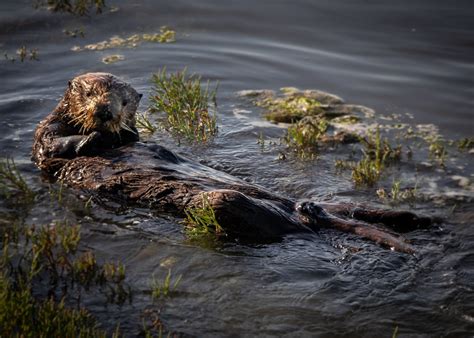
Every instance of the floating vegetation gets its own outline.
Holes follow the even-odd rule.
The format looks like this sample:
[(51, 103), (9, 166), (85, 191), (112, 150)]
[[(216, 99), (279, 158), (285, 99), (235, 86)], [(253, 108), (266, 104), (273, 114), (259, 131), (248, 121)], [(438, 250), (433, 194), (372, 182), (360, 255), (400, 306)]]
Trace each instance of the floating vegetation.
[(102, 62), (106, 64), (110, 64), (115, 63), (119, 61), (123, 61), (125, 59), (123, 55), (116, 54), (114, 55), (108, 55), (102, 58)]
[(185, 68), (183, 71), (172, 74), (167, 74), (165, 67), (161, 71), (153, 75), (152, 80), (153, 83), (152, 94), (150, 98), (150, 112), (164, 112), (166, 115), (166, 119), (163, 123), (163, 127), (179, 140), (183, 139), (189, 142), (197, 142), (202, 143), (208, 141), (217, 134), (218, 129), (216, 119), (216, 115), (217, 105), (216, 101), (217, 85), (214, 89), (210, 89), (209, 80), (204, 88), (201, 84), (201, 77), (194, 75), (187, 76)]
[(143, 34), (142, 37), (143, 40), (149, 42), (167, 43), (171, 43), (176, 41), (176, 35), (175, 31), (166, 26), (162, 26), (159, 33), (149, 34)]
[(106, 40), (92, 44), (89, 44), (82, 47), (78, 46), (72, 47), (71, 51), (96, 50), (103, 50), (115, 48), (135, 48), (144, 42), (165, 43), (171, 43), (176, 41), (175, 38), (176, 34), (175, 31), (165, 26), (162, 26), (159, 33), (145, 34), (135, 34), (124, 38), (117, 35), (112, 37), (108, 40)]
[(34, 8), (41, 8), (45, 7), (49, 10), (53, 12), (65, 12), (77, 15), (82, 16), (89, 14), (90, 10), (94, 9), (97, 14), (101, 13), (105, 7), (105, 0), (34, 0)]
[(347, 115), (345, 116), (334, 117), (336, 118), (332, 119), (332, 123), (347, 124), (355, 124), (360, 122), (362, 120), (358, 117), (353, 115)]
[(2, 254), (0, 258), (0, 324), (2, 335), (27, 337), (42, 336), (105, 336), (105, 332), (98, 330), (98, 322), (85, 310), (68, 308), (65, 304), (80, 298), (81, 289), (87, 291), (93, 286), (103, 287), (109, 302), (121, 303), (130, 297), (130, 291), (124, 288), (125, 271), (123, 265), (110, 263), (98, 264), (93, 253), (89, 251), (79, 254), (80, 230), (79, 226), (69, 226), (65, 224), (57, 223), (46, 227), (24, 226), (12, 226), (2, 229)]
[(392, 163), (400, 161), (402, 151), (400, 146), (392, 147), (387, 139), (382, 139), (378, 125), (374, 134), (369, 131), (369, 136), (360, 140), (364, 148), (362, 149), (363, 153), (363, 158), (352, 167), (352, 179), (356, 186), (364, 185), (373, 186), (379, 179), (384, 167)]
[(79, 37), (84, 38), (85, 36), (85, 32), (83, 28), (77, 28), (79, 29), (74, 29), (68, 30), (70, 29), (64, 29), (63, 32), (66, 36), (68, 36), (72, 38), (76, 38)]
[(257, 139), (256, 143), (259, 145), (260, 145), (262, 151), (264, 150), (265, 146), (265, 137), (263, 133), (261, 132), (260, 132)]
[(470, 138), (464, 138), (456, 142), (456, 145), (460, 151), (464, 151), (474, 149), (474, 138), (472, 137), (468, 137)]
[(379, 126), (377, 126), (374, 134), (370, 129), (368, 132), (369, 137), (361, 138), (361, 142), (364, 148), (363, 151), (365, 156), (366, 156), (373, 160), (377, 163), (377, 167), (381, 169), (383, 165), (391, 163), (400, 161), (402, 153), (402, 149), (401, 145), (394, 147), (390, 144), (387, 138), (382, 139)]
[(321, 107), (321, 103), (315, 99), (299, 95), (294, 94), (283, 97), (285, 98), (265, 98), (257, 104), (267, 109), (265, 116), (267, 119), (273, 122), (284, 122), (288, 123), (295, 122), (306, 116), (322, 115), (323, 111)]
[(251, 99), (252, 103), (265, 109), (264, 115), (269, 121), (277, 123), (291, 123), (283, 140), (290, 150), (297, 154), (300, 159), (313, 159), (317, 152), (318, 145), (322, 143), (331, 144), (358, 142), (359, 138), (346, 127), (342, 128), (342, 125), (356, 124), (360, 122), (360, 118), (352, 113), (357, 112), (365, 112), (370, 109), (359, 106), (344, 105), (341, 98), (318, 90), (302, 90), (292, 87), (280, 88), (279, 94), (269, 90), (241, 91), (240, 95)]
[(318, 143), (325, 134), (328, 127), (328, 123), (327, 120), (311, 116), (308, 116), (292, 125), (288, 129), (284, 140), (288, 146), (295, 151), (300, 158), (312, 158), (316, 155)]
[(172, 284), (171, 279), (171, 269), (168, 269), (168, 272), (163, 281), (159, 281), (154, 276), (151, 284), (152, 294), (152, 299), (158, 299), (162, 297), (167, 297), (171, 295), (176, 291), (176, 289), (182, 278), (182, 274), (178, 276)]
[(429, 144), (429, 150), (430, 158), (435, 161), (442, 167), (444, 167), (448, 154), (447, 150), (446, 149), (445, 141), (440, 137), (434, 137), (428, 140)]
[(355, 164), (355, 165), (352, 169), (352, 174), (351, 176), (356, 186), (366, 185), (369, 186), (373, 186), (379, 180), (382, 168), (380, 167), (379, 163), (367, 157), (365, 157)]
[(385, 201), (389, 201), (391, 203), (397, 203), (406, 202), (411, 203), (418, 199), (419, 197), (417, 186), (411, 188), (401, 189), (401, 181), (397, 180), (394, 180), (390, 189), (391, 190), (387, 192), (384, 188), (377, 189), (376, 193), (379, 198)]
[(355, 167), (356, 163), (352, 161), (349, 161), (340, 159), (336, 159), (334, 165), (336, 169), (338, 172), (349, 169), (353, 169)]
[(13, 160), (14, 159), (5, 158), (0, 160), (0, 194), (5, 198), (10, 199), (14, 198), (16, 201), (20, 201), (24, 202), (29, 203), (33, 202), (35, 195), (33, 191), (28, 185), (18, 170)]
[(321, 107), (321, 103), (316, 99), (305, 94), (295, 88), (282, 88), (282, 96), (276, 96), (274, 92), (270, 91), (262, 91), (258, 94), (254, 93), (250, 94), (254, 97), (253, 101), (255, 105), (265, 108), (266, 111), (264, 115), (269, 121), (278, 123), (282, 122), (287, 123), (292, 123), (301, 119), (305, 116), (314, 115), (320, 115), (323, 111)]
[(39, 61), (38, 53), (38, 49), (35, 48), (31, 49), (27, 49), (26, 45), (21, 47), (16, 52), (17, 57), (13, 57), (8, 55), (8, 53), (4, 53), (4, 56), (7, 61), (14, 62), (15, 62), (18, 58), (20, 62), (25, 62), (26, 60), (30, 60)]
[(317, 90), (302, 90), (292, 87), (285, 87), (280, 89), (280, 93), (276, 94), (273, 90), (240, 91), (240, 95), (251, 99), (254, 105), (265, 108), (264, 116), (270, 121), (277, 123), (294, 123), (300, 120), (306, 116), (316, 116), (330, 120), (342, 116), (351, 115), (345, 110), (342, 99), (336, 96)]
[(201, 206), (192, 207), (185, 209), (186, 219), (184, 220), (186, 235), (191, 238), (200, 238), (205, 237), (216, 238), (221, 236), (225, 236), (225, 232), (217, 220), (213, 209), (206, 194), (202, 194)]

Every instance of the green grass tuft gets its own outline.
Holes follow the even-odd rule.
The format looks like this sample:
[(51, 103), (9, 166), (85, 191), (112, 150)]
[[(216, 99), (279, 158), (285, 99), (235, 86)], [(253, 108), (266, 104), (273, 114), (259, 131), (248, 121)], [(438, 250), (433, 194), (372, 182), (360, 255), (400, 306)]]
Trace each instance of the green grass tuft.
[(448, 153), (446, 147), (445, 141), (440, 137), (435, 137), (428, 139), (429, 145), (429, 154), (430, 158), (438, 163), (441, 167), (445, 167), (445, 163), (448, 157)]
[(318, 141), (324, 136), (328, 126), (327, 120), (315, 117), (306, 117), (294, 124), (293, 124), (288, 128), (287, 133), (284, 139), (285, 143), (296, 153), (298, 157), (305, 159), (309, 158), (310, 159), (314, 158), (317, 152)]
[(356, 186), (366, 185), (369, 186), (373, 186), (380, 179), (381, 174), (385, 167), (391, 163), (400, 161), (402, 151), (401, 146), (393, 147), (390, 144), (387, 139), (382, 139), (378, 125), (375, 134), (368, 133), (372, 135), (360, 140), (363, 146), (363, 158), (352, 167), (352, 179)]
[(194, 75), (186, 76), (186, 69), (180, 72), (173, 74), (167, 74), (164, 68), (161, 71), (153, 75), (152, 79), (153, 85), (153, 93), (150, 99), (151, 104), (150, 109), (151, 112), (164, 112), (166, 115), (166, 119), (163, 124), (165, 129), (179, 140), (184, 140), (191, 143), (204, 143), (208, 141), (217, 134), (218, 129), (216, 121), (216, 110), (217, 106), (216, 99), (217, 85), (215, 89), (210, 89), (209, 82), (204, 88), (201, 84), (201, 77)]
[(173, 284), (171, 281), (171, 269), (169, 269), (168, 272), (163, 281), (159, 281), (154, 276), (151, 284), (152, 292), (152, 298), (156, 299), (169, 296), (176, 291), (176, 289), (182, 278), (182, 275), (179, 275), (175, 280)]
[(202, 194), (202, 202), (201, 206), (192, 207), (185, 209), (186, 218), (184, 221), (186, 234), (191, 238), (197, 238), (208, 237), (215, 238), (220, 236), (225, 235), (225, 231), (218, 222), (213, 209), (206, 194)]
[(376, 193), (379, 198), (383, 200), (392, 204), (396, 204), (404, 202), (412, 203), (419, 199), (422, 196), (419, 195), (417, 186), (411, 188), (401, 189), (401, 181), (397, 180), (394, 180), (388, 192), (383, 188), (377, 189)]
[(30, 203), (34, 201), (35, 195), (34, 191), (30, 188), (18, 170), (13, 160), (14, 159), (5, 158), (0, 160), (0, 195), (4, 198), (10, 199), (13, 198), (17, 201), (25, 202)]
[(125, 270), (122, 264), (106, 263), (100, 266), (91, 250), (79, 253), (80, 231), (79, 227), (57, 223), (47, 227), (23, 226), (12, 226), (2, 229), (2, 254), (0, 258), (0, 326), (5, 336), (38, 337), (62, 336), (67, 337), (79, 336), (84, 337), (106, 337), (105, 332), (99, 330), (97, 322), (84, 308), (70, 308), (66, 305), (79, 299), (82, 291), (86, 291), (93, 286), (101, 288), (107, 296), (108, 302), (121, 303), (130, 297), (130, 291), (124, 288)]
[(48, 8), (51, 12), (65, 12), (81, 16), (87, 15), (93, 7), (97, 13), (101, 13), (106, 6), (105, 4), (105, 0), (35, 0), (34, 6), (37, 8), (44, 7)]
[(147, 113), (142, 114), (138, 113), (136, 116), (136, 121), (137, 127), (141, 130), (151, 134), (155, 132), (158, 128), (157, 127), (150, 119)]

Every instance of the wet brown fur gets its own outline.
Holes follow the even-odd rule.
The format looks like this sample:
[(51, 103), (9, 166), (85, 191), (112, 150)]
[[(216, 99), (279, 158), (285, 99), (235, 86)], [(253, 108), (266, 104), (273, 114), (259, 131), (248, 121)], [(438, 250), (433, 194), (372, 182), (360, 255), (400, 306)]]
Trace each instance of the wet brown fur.
[[(95, 153), (99, 153), (101, 149), (108, 149), (117, 147), (138, 139), (138, 133), (135, 126), (135, 114), (141, 96), (130, 85), (107, 73), (88, 73), (77, 77), (70, 81), (64, 95), (55, 109), (36, 128), (33, 147), (32, 158), (39, 168), (51, 172), (56, 170), (65, 163), (64, 159), (69, 159), (81, 155), (91, 155)], [(96, 116), (97, 107), (106, 106), (113, 110), (113, 119), (104, 123)]]

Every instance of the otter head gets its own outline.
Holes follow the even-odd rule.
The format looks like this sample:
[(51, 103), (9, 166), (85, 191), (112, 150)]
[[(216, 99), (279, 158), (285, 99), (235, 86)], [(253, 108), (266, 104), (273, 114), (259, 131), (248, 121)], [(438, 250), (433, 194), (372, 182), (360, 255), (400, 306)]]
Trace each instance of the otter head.
[(81, 133), (87, 134), (93, 131), (106, 131), (115, 133), (119, 133), (123, 129), (133, 132), (135, 125), (135, 114), (139, 104), (142, 95), (137, 93), (130, 85), (122, 81), (113, 75), (106, 73), (87, 73), (76, 77), (71, 81), (60, 105), (62, 111), (67, 117), (70, 123), (79, 128)]

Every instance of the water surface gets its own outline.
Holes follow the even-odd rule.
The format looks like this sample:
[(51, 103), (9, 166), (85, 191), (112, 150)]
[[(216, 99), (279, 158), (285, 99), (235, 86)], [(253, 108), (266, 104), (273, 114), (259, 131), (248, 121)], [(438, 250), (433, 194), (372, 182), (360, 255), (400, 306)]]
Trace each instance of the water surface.
[[(416, 182), (429, 201), (399, 206), (450, 219), (432, 229), (407, 234), (419, 250), (415, 257), (389, 251), (348, 235), (326, 230), (311, 236), (288, 236), (283, 242), (252, 247), (228, 244), (216, 251), (187, 243), (178, 220), (151, 215), (148, 210), (132, 210), (120, 215), (96, 206), (91, 216), (85, 217), (71, 205), (59, 206), (50, 203), (47, 185), (29, 160), (34, 127), (55, 107), (70, 78), (87, 71), (107, 71), (123, 78), (145, 95), (141, 108), (146, 110), (151, 74), (165, 66), (172, 72), (186, 67), (208, 79), (219, 81), (219, 135), (213, 144), (204, 148), (180, 147), (163, 132), (151, 137), (151, 141), (161, 143), (222, 170), (291, 197), (351, 201), (382, 205), (372, 190), (354, 189), (349, 176), (334, 173), (334, 154), (324, 152), (316, 162), (278, 161), (279, 148), (262, 148), (255, 142), (260, 133), (277, 141), (285, 130), (262, 120), (261, 111), (235, 95), (239, 90), (284, 87), (315, 88), (339, 95), (347, 101), (375, 109), (379, 115), (401, 115), (401, 121), (415, 125), (434, 123), (446, 138), (455, 139), (472, 136), (474, 98), (474, 10), (472, 1), (319, 1), (108, 1), (109, 6), (118, 6), (120, 10), (84, 18), (33, 9), (30, 1), (4, 1), (0, 3), (0, 49), (12, 57), (18, 47), (37, 48), (40, 60), (22, 62), (0, 61), (0, 155), (14, 157), (30, 183), (40, 192), (41, 200), (25, 217), (28, 223), (44, 223), (63, 218), (82, 224), (85, 242), (104, 259), (122, 260), (126, 264), (129, 281), (138, 291), (131, 306), (105, 307), (99, 301), (89, 300), (95, 314), (112, 330), (118, 320), (128, 334), (136, 333), (139, 313), (150, 304), (149, 285), (152, 274), (163, 278), (169, 266), (176, 275), (183, 274), (178, 295), (166, 301), (160, 313), (167, 328), (183, 334), (202, 336), (390, 336), (397, 325), (400, 335), (469, 336), (474, 330), (474, 242), (472, 190), (459, 187), (451, 176), (472, 177), (472, 154), (457, 154), (446, 170), (432, 166), (419, 166), (404, 160), (398, 175), (410, 183)], [(112, 36), (156, 32), (164, 24), (178, 31), (176, 44), (142, 44), (136, 49), (72, 52), (71, 47), (104, 41)], [(110, 54), (123, 54), (126, 60), (108, 65), (100, 60)], [(62, 30), (84, 29), (85, 37), (70, 38)]]

